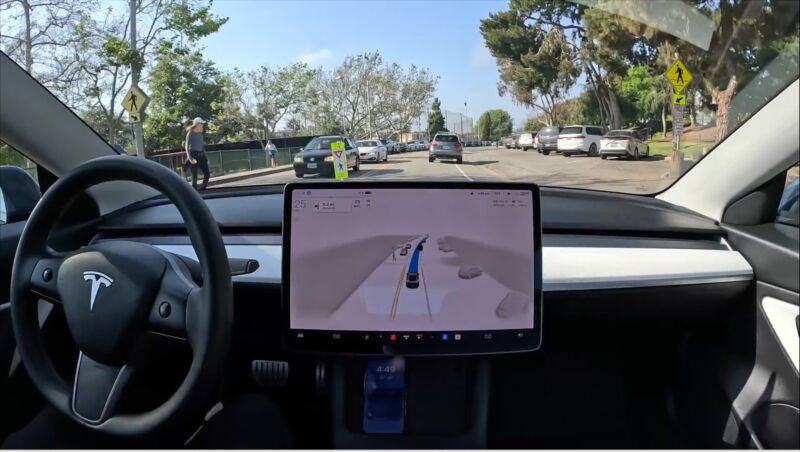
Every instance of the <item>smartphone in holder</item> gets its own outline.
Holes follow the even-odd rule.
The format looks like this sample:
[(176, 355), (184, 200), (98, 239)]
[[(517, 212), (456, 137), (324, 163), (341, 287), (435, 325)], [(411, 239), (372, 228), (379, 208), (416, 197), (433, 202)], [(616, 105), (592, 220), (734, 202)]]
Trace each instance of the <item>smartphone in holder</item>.
[(365, 371), (363, 394), (364, 398), (363, 429), (365, 433), (402, 433), (404, 429), (405, 406), (406, 396), (405, 373), (405, 363), (403, 357), (394, 357), (392, 358), (375, 358), (368, 361)]

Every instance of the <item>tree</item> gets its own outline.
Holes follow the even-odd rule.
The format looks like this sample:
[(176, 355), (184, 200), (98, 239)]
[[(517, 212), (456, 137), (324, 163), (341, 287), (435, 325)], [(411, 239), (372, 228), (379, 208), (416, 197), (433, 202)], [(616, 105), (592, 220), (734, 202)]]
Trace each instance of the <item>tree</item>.
[(502, 137), (511, 133), (513, 128), (513, 121), (509, 113), (501, 109), (495, 109), (484, 112), (479, 118), (477, 124), (477, 130), (481, 140), (499, 141)]
[(574, 48), (569, 43), (562, 29), (555, 27), (548, 28), (528, 25), (528, 10), (534, 7), (534, 2), (524, 6), (521, 2), (512, 2), (512, 10), (490, 14), (489, 18), (482, 20), (480, 28), (487, 47), (497, 62), (501, 80), (498, 86), (500, 94), (510, 93), (516, 102), (541, 110), (549, 123), (555, 123), (555, 106), (562, 101), (567, 91), (574, 83), (580, 71), (575, 62), (577, 55)]
[[(714, 29), (707, 48), (701, 48), (672, 35), (618, 16), (597, 22), (596, 26), (590, 26), (588, 32), (597, 46), (625, 61), (632, 62), (630, 49), (637, 47), (639, 55), (650, 55), (649, 63), (660, 75), (679, 57), (694, 74), (693, 88), (704, 90), (700, 97), (710, 96), (716, 105), (717, 115), (717, 141), (723, 139), (734, 122), (742, 118), (732, 118), (728, 115), (732, 101), (739, 87), (747, 84), (755, 79), (756, 83), (776, 84), (763, 92), (775, 92), (784, 85), (786, 79), (773, 74), (765, 75), (763, 69), (779, 55), (794, 59), (794, 73), (789, 80), (796, 79), (797, 44), (799, 32), (798, 11), (800, 3), (792, 0), (692, 0), (692, 4), (709, 19), (708, 24)], [(751, 99), (750, 107), (745, 109), (749, 112), (754, 110), (753, 106), (765, 102), (764, 95), (757, 99)]]
[[(152, 101), (145, 125), (145, 139), (147, 149), (161, 149), (182, 147), (185, 135), (184, 127), (190, 119), (198, 116), (208, 120), (214, 118), (220, 113), (225, 102), (225, 82), (222, 74), (211, 61), (205, 60), (199, 52), (181, 48), (175, 48), (169, 43), (163, 42), (158, 52), (157, 62), (150, 72), (148, 84)], [(214, 130), (210, 128), (207, 140), (211, 142), (216, 141), (213, 135)]]
[(389, 136), (409, 130), (411, 122), (419, 117), (433, 94), (438, 79), (430, 74), (428, 70), (414, 66), (404, 69), (397, 64), (385, 64), (379, 52), (346, 57), (340, 66), (329, 72), (318, 70), (314, 78), (314, 89), (309, 94), (308, 109), (301, 114), (314, 122), (316, 129), (323, 130), (335, 129), (355, 138), (362, 138), (370, 135)]
[(639, 65), (628, 69), (625, 77), (620, 84), (620, 94), (626, 100), (636, 106), (635, 120), (643, 122), (655, 117), (660, 113), (662, 126), (662, 133), (666, 135), (667, 130), (666, 119), (667, 109), (671, 104), (672, 100), (671, 89), (665, 77), (655, 76), (649, 66)]
[(279, 123), (291, 115), (300, 113), (306, 100), (308, 91), (315, 74), (305, 63), (296, 63), (291, 66), (274, 69), (264, 66), (247, 73), (238, 73), (234, 76), (240, 92), (240, 105), (243, 112), (243, 119), (245, 128), (253, 140), (258, 140), (264, 148), (267, 142), (274, 134)]
[[(77, 32), (79, 37), (69, 51), (82, 57), (76, 59), (80, 64), (82, 86), (77, 90), (83, 94), (84, 108), (98, 109), (104, 113), (107, 127), (99, 132), (113, 145), (117, 131), (113, 128), (122, 123), (124, 112), (119, 105), (130, 84), (143, 74), (141, 82), (146, 82), (148, 69), (156, 62), (163, 42), (169, 42), (175, 49), (190, 48), (201, 38), (217, 31), (228, 19), (214, 17), (209, 11), (210, 0), (141, 0), (136, 3), (136, 11), (107, 9), (102, 17), (84, 23)], [(131, 45), (129, 37), (132, 15), (137, 19), (137, 30), (136, 45)]]
[(78, 75), (76, 62), (70, 60), (71, 54), (60, 51), (80, 39), (75, 32), (87, 21), (94, 5), (91, 0), (0, 0), (0, 48), (13, 59), (20, 63), (27, 72), (36, 76), (39, 81), (49, 88), (54, 88), (71, 84)]
[(431, 111), (428, 117), (428, 125), (427, 132), (429, 137), (433, 138), (436, 133), (440, 131), (446, 131), (445, 124), (445, 120), (442, 114), (441, 109), (441, 104), (438, 98), (434, 98), (431, 109)]

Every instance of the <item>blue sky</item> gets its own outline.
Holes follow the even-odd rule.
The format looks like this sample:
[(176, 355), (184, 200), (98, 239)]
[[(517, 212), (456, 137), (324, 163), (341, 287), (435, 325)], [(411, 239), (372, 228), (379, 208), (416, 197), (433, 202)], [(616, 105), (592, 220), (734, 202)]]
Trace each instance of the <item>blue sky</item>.
[(476, 119), (485, 109), (502, 108), (510, 112), (517, 126), (529, 115), (527, 108), (514, 105), (509, 96), (500, 97), (497, 92), (498, 73), (494, 60), (484, 46), (479, 30), (480, 21), (490, 13), (507, 8), (507, 1), (403, 0), (388, 1), (350, 0), (302, 0), (290, 1), (268, 0), (215, 0), (211, 11), (230, 20), (218, 32), (202, 41), (205, 57), (214, 61), (223, 70), (238, 68), (248, 70), (262, 65), (281, 66), (301, 61), (328, 69), (335, 67), (347, 56), (372, 51), (379, 51), (386, 62), (396, 62), (403, 66), (415, 65), (427, 68), (440, 77), (436, 94), (441, 99), (443, 108), (463, 113), (466, 101), (469, 115)]

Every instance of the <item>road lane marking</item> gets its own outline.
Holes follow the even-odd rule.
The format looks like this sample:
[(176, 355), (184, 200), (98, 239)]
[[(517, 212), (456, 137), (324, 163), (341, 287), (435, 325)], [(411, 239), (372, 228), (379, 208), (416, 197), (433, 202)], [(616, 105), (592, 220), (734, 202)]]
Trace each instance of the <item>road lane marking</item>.
[(455, 165), (458, 170), (468, 181), (472, 182), (474, 180), (468, 176), (460, 167), (457, 163), (456, 165)]
[(397, 311), (398, 303), (403, 281), (404, 279), (407, 266), (407, 263), (404, 265), (399, 278), (392, 306), (390, 314), (390, 319), (395, 321)]
[(428, 294), (427, 289), (427, 285), (425, 280), (423, 266), (420, 264), (419, 268), (423, 283), (423, 285), (425, 293), (427, 308), (428, 311), (429, 321), (432, 321), (432, 315)]

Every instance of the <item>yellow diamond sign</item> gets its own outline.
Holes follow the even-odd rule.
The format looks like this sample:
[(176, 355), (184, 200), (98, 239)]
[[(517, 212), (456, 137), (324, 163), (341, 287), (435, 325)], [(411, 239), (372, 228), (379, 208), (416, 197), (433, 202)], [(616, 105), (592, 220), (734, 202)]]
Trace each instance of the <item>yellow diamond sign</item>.
[(674, 94), (673, 97), (673, 104), (678, 105), (686, 105), (686, 95), (684, 94)]
[(692, 79), (692, 75), (686, 67), (680, 60), (676, 60), (665, 74), (665, 75), (674, 88), (676, 93), (680, 93), (688, 86)]
[(122, 106), (129, 114), (132, 122), (140, 122), (141, 120), (142, 113), (146, 107), (149, 100), (148, 96), (137, 86), (132, 86), (122, 101)]

